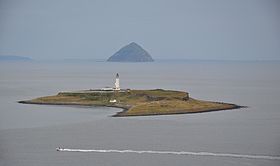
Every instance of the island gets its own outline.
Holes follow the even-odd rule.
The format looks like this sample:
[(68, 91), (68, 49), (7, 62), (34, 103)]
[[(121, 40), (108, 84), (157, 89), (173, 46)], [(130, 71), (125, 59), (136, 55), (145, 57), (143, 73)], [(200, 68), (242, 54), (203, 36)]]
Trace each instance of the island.
[(23, 101), (19, 101), (19, 103), (30, 104), (38, 104), (61, 105), (70, 105), (93, 106), (98, 106), (113, 107), (122, 108), (123, 110), (114, 115), (114, 117), (135, 116), (162, 115), (195, 113), (198, 113), (223, 110), (235, 109), (243, 107), (233, 104), (229, 103), (206, 101), (195, 99), (190, 97), (189, 93), (181, 91), (158, 89), (147, 90), (121, 89), (117, 90), (109, 88), (104, 88), (102, 89), (89, 90), (85, 90), (70, 92), (60, 92), (56, 95), (52, 96), (40, 97), (35, 99)]
[(109, 57), (107, 61), (110, 62), (152, 62), (154, 61), (150, 54), (139, 45), (137, 43), (133, 42), (125, 46), (118, 51), (110, 57)]

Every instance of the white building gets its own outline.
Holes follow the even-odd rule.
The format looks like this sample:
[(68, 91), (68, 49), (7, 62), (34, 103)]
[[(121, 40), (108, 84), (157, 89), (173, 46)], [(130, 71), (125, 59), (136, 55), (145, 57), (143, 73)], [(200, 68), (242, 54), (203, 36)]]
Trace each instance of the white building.
[(108, 102), (112, 103), (116, 103), (118, 101), (116, 99), (112, 99)]
[(100, 91), (113, 91), (114, 89), (110, 87), (105, 87), (100, 89), (102, 90)]

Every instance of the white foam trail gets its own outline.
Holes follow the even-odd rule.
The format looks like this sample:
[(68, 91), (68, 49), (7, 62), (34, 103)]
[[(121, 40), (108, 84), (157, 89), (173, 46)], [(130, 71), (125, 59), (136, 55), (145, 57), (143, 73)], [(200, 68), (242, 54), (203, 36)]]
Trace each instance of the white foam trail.
[(128, 153), (147, 154), (163, 154), (182, 155), (203, 156), (207, 156), (224, 157), (242, 158), (253, 159), (257, 159), (276, 160), (280, 160), (280, 156), (276, 156), (258, 155), (253, 155), (239, 154), (225, 153), (221, 153), (203, 152), (196, 152), (178, 151), (179, 152), (173, 151), (157, 151), (145, 150), (141, 151), (135, 150), (110, 150), (92, 149), (88, 150), (84, 149), (73, 149), (57, 148), (57, 151), (68, 152), (86, 152), (105, 153)]

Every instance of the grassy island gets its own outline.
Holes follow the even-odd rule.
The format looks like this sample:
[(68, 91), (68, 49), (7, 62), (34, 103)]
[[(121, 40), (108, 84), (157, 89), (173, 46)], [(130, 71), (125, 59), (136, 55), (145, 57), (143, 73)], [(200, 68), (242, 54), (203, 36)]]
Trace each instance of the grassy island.
[(47, 96), (25, 101), (20, 101), (20, 103), (31, 104), (40, 104), (63, 105), (74, 105), (95, 106), (99, 106), (116, 107), (124, 109), (122, 112), (118, 112), (115, 116), (137, 116), (158, 115), (179, 114), (192, 113), (196, 113), (213, 111), (233, 109), (242, 107), (234, 104), (217, 102), (204, 101), (191, 98), (187, 92), (168, 90), (156, 89), (154, 90), (130, 90), (112, 91), (92, 90), (88, 90), (72, 92), (61, 92), (54, 96)]

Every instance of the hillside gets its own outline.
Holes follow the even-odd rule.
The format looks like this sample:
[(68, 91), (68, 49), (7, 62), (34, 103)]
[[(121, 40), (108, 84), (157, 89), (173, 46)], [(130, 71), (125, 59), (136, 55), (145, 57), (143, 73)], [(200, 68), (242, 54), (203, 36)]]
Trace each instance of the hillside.
[(125, 46), (118, 51), (110, 57), (107, 61), (112, 62), (152, 62), (154, 61), (150, 54), (140, 46), (137, 44), (133, 42), (128, 45)]

